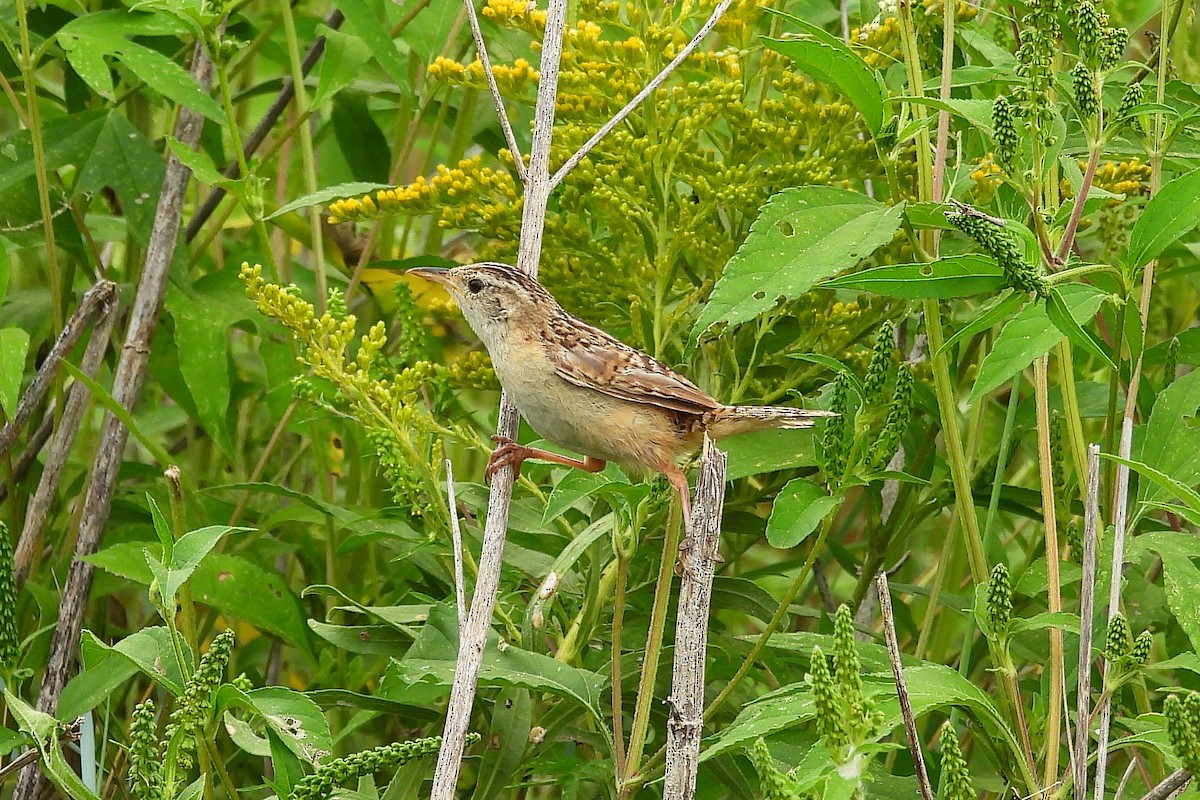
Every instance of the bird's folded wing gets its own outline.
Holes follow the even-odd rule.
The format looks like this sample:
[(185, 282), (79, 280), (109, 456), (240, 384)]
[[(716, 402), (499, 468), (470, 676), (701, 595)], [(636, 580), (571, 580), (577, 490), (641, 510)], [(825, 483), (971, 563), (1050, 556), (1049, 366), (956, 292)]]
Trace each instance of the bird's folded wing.
[(598, 391), (617, 398), (687, 413), (701, 414), (719, 409), (723, 406), (682, 376), (652, 357), (628, 346), (601, 330), (572, 319), (569, 325), (551, 325), (551, 334), (555, 340), (546, 347), (558, 375), (573, 384)]

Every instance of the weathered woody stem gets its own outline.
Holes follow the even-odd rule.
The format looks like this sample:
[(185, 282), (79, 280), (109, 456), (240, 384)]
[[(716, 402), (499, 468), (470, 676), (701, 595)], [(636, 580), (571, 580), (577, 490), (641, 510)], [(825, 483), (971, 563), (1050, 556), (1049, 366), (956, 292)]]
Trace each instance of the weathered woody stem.
[(680, 555), (683, 567), (678, 606), (671, 695), (667, 699), (669, 710), (666, 751), (664, 800), (688, 800), (694, 798), (703, 720), (706, 650), (709, 613), (719, 540), (726, 480), (726, 454), (715, 447), (706, 435), (700, 465), (690, 527), (691, 545)]

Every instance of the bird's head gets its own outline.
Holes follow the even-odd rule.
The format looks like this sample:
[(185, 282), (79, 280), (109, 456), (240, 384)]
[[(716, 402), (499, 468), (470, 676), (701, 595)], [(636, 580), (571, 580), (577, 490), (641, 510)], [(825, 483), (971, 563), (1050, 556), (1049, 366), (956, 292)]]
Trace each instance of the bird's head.
[(409, 273), (441, 284), (456, 302), (475, 333), (489, 346), (503, 336), (510, 325), (524, 320), (545, 319), (548, 311), (558, 306), (550, 294), (535, 280), (515, 268), (499, 263), (484, 262), (447, 269), (427, 267), (410, 269)]

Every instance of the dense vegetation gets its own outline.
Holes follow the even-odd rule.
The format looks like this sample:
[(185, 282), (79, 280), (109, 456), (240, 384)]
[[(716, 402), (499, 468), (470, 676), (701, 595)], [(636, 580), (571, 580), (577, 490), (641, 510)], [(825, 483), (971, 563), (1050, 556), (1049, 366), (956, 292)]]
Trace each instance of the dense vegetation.
[[(726, 440), (728, 482), (708, 641), (698, 797), (1136, 797), (1183, 785), (1200, 761), (1200, 427), (1200, 272), (1200, 33), (1192, 0), (879, 1), (581, 0), (569, 5), (548, 158), (551, 175), (671, 61), (714, 13), (716, 27), (653, 94), (561, 177), (545, 211), (539, 277), (567, 309), (672, 365), (725, 403), (801, 405), (840, 413), (811, 431), (775, 431)], [(460, 0), (209, 3), (203, 0), (0, 3), (0, 423), (0, 796), (93, 799), (427, 797), (454, 677), (463, 600), (478, 584), (489, 491), (482, 474), (497, 424), (498, 386), (488, 358), (445, 293), (404, 273), (411, 267), (518, 258), (534, 169), (509, 150)], [(610, 467), (595, 475), (527, 461), (514, 488), (498, 594), (458, 787), (464, 798), (653, 797), (663, 794), (681, 514), (667, 483)], [(479, 20), (519, 151), (529, 154), (551, 5), (486, 0)], [(903, 714), (884, 633), (896, 630), (911, 711)]]

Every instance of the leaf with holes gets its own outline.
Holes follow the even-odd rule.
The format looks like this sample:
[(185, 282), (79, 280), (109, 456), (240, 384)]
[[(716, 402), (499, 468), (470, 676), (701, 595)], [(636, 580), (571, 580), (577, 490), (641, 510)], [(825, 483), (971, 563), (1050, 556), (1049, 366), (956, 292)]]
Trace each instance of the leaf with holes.
[(808, 186), (784, 190), (770, 199), (762, 208), (743, 245), (726, 266), (692, 332), (697, 339), (716, 323), (740, 325), (770, 310), (781, 299), (790, 300), (798, 298), (822, 280), (851, 267), (891, 240), (901, 225), (903, 204), (888, 207), (860, 193), (831, 187)]

